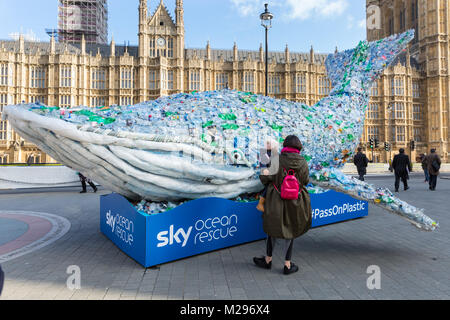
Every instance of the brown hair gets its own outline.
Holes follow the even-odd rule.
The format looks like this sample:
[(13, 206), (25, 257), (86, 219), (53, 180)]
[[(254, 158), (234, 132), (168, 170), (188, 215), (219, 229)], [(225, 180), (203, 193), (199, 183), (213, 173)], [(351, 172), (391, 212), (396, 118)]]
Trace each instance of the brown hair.
[(299, 138), (297, 136), (293, 135), (290, 135), (286, 137), (283, 144), (283, 147), (289, 147), (294, 148), (300, 151), (302, 151), (303, 147), (301, 142)]

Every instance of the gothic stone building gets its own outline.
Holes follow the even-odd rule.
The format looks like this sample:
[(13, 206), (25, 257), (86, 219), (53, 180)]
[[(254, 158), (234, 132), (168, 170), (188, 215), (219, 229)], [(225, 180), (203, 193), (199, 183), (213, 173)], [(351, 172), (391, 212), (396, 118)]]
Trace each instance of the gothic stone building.
[[(83, 40), (78, 44), (59, 44), (53, 39), (48, 43), (25, 42), (22, 37), (17, 41), (0, 41), (0, 113), (4, 105), (38, 100), (48, 105), (71, 107), (82, 105), (93, 107), (112, 104), (129, 105), (167, 95), (183, 92), (216, 90), (227, 88), (263, 94), (265, 86), (265, 59), (262, 47), (254, 51), (238, 50), (236, 43), (231, 50), (215, 50), (207, 43), (203, 49), (185, 49), (184, 39), (183, 0), (176, 0), (175, 20), (161, 1), (150, 15), (147, 0), (139, 0), (139, 21), (138, 46), (120, 46), (111, 41), (110, 45), (88, 44)], [(443, 144), (431, 144), (429, 139), (427, 111), (427, 93), (423, 88), (423, 75), (418, 60), (406, 54), (393, 66), (386, 70), (382, 78), (371, 89), (372, 98), (367, 113), (367, 125), (360, 145), (367, 147), (368, 138), (378, 138), (381, 147), (371, 152), (367, 149), (368, 157), (376, 161), (386, 161), (401, 147), (407, 148), (411, 140), (415, 141), (419, 152), (425, 152), (431, 145), (437, 146), (439, 151), (445, 151)], [(309, 53), (291, 53), (286, 45), (284, 52), (269, 52), (269, 96), (297, 101), (312, 105), (328, 94), (331, 88), (324, 65), (327, 55), (314, 53), (312, 47)], [(19, 137), (4, 120), (0, 125), (0, 163), (22, 163), (30, 159), (35, 162), (54, 162), (51, 158)], [(383, 147), (384, 141), (392, 144), (392, 152), (385, 151)]]

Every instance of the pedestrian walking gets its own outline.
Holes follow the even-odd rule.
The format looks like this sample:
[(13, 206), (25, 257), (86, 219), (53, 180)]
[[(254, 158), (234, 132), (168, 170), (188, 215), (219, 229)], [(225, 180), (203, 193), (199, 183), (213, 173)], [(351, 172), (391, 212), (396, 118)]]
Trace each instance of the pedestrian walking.
[(85, 193), (87, 192), (86, 183), (87, 181), (90, 186), (91, 186), (94, 191), (94, 193), (96, 193), (98, 189), (97, 188), (93, 182), (89, 179), (87, 178), (79, 172), (78, 173), (82, 186), (82, 191), (79, 192), (81, 193)]
[(427, 155), (425, 154), (421, 154), (420, 156), (420, 160), (422, 168), (424, 172), (425, 178), (424, 182), (429, 182), (429, 176), (427, 160)]
[(433, 191), (435, 191), (437, 183), (437, 178), (439, 174), (441, 164), (441, 160), (435, 149), (431, 149), (430, 152), (431, 152), (427, 157), (427, 165), (429, 176), (429, 189)]
[(0, 266), (0, 296), (1, 296), (3, 288), (4, 282), (4, 273), (1, 267), (1, 264)]
[(272, 256), (274, 245), (274, 239), (286, 239), (286, 250), (283, 273), (287, 275), (298, 271), (298, 266), (291, 261), (293, 245), (294, 240), (305, 233), (311, 228), (312, 216), (310, 198), (306, 186), (309, 182), (309, 174), (308, 163), (300, 154), (302, 149), (302, 145), (298, 137), (291, 135), (286, 138), (283, 144), (283, 148), (279, 156), (279, 167), (277, 173), (272, 175), (269, 174), (269, 169), (265, 169), (263, 173), (260, 177), (261, 182), (267, 187), (265, 206), (263, 217), (263, 227), (265, 232), (268, 236), (266, 243), (266, 255), (262, 257), (257, 257), (253, 258), (254, 263), (259, 267), (269, 269), (272, 267)]
[(407, 181), (409, 179), (409, 175), (408, 172), (412, 172), (412, 166), (408, 155), (405, 154), (403, 148), (399, 149), (399, 154), (395, 155), (392, 163), (392, 167), (394, 171), (395, 177), (395, 192), (399, 192), (399, 188), (400, 180), (403, 182), (405, 191), (409, 189)]
[(360, 147), (359, 146), (357, 154), (354, 156), (354, 160), (353, 161), (357, 169), (359, 177), (359, 180), (364, 181), (364, 174), (365, 176), (367, 172), (366, 169), (368, 165), (369, 161), (365, 154), (363, 153), (362, 152), (362, 148)]

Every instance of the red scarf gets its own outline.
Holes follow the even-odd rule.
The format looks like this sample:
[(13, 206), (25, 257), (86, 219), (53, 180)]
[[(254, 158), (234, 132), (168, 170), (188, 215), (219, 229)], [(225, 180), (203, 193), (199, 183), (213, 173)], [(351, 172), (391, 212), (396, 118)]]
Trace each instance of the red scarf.
[(286, 148), (283, 148), (281, 152), (284, 153), (295, 153), (300, 154), (300, 151), (297, 149), (289, 147), (284, 147)]

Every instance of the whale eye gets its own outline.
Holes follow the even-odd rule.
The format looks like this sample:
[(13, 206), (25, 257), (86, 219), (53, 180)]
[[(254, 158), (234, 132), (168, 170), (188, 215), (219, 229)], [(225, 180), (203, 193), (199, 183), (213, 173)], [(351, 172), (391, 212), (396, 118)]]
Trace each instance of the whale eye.
[(244, 162), (245, 157), (242, 151), (237, 149), (236, 149), (232, 151), (230, 157), (231, 155), (231, 162), (234, 164), (245, 164), (245, 160)]

